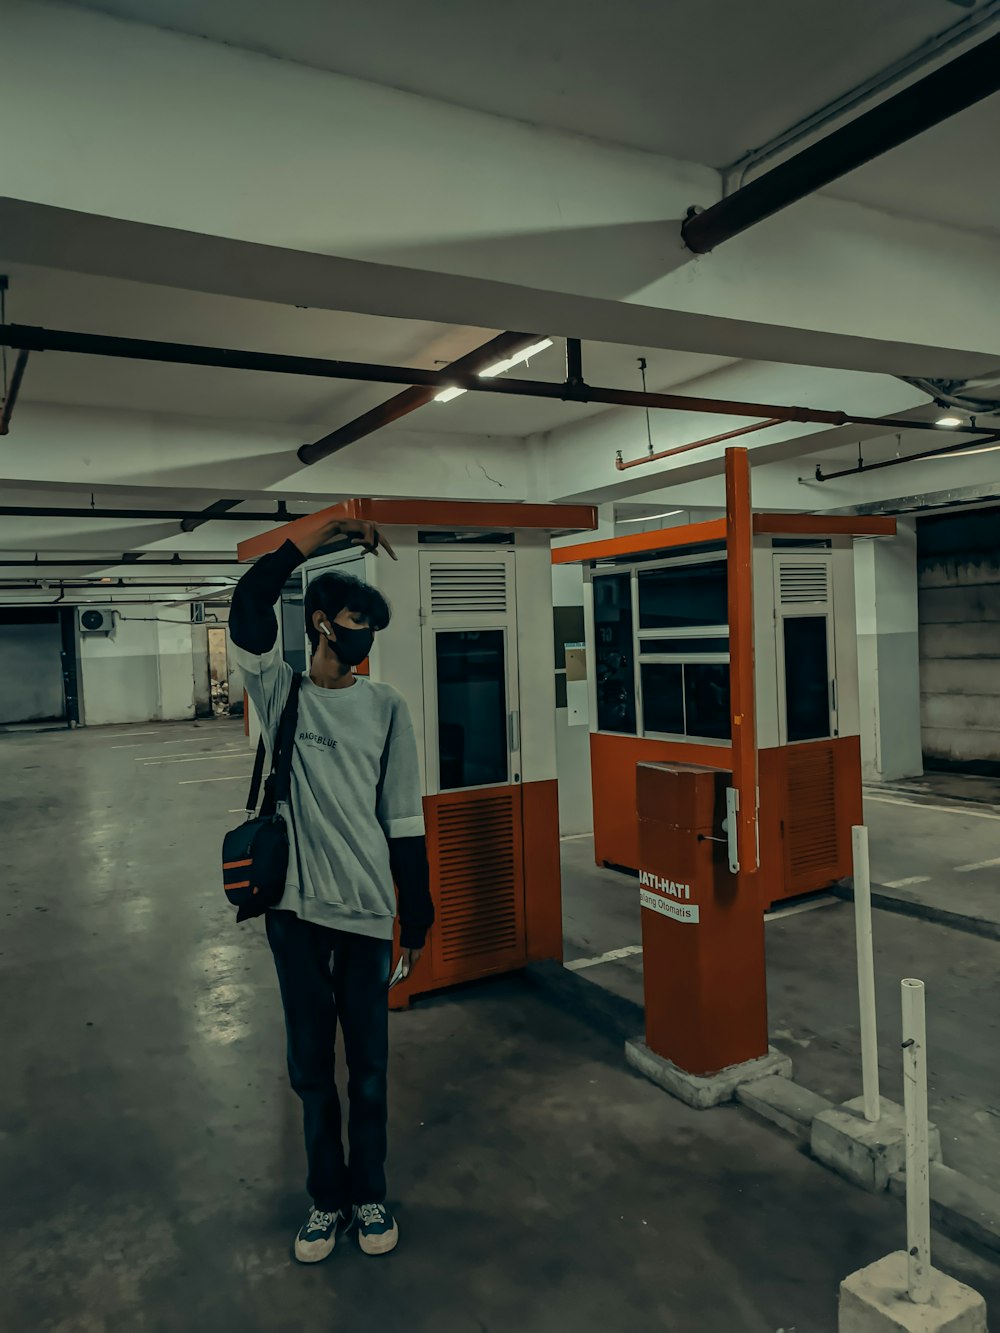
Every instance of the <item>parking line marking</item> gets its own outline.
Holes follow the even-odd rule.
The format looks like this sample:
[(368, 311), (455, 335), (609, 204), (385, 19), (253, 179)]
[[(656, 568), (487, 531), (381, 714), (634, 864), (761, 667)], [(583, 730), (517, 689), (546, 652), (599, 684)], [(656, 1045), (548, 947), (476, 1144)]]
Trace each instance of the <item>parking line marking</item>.
[(994, 858), (974, 863), (970, 863), (957, 866), (954, 868), (957, 872), (962, 873), (990, 868), (1000, 865), (1000, 857)]
[(213, 777), (200, 779), (178, 780), (178, 785), (190, 785), (197, 783), (238, 780), (246, 780), (252, 775), (249, 772), (244, 774), (223, 776), (224, 777)]
[(134, 762), (141, 762), (146, 766), (185, 762), (194, 762), (227, 757), (234, 755), (246, 755), (248, 751), (246, 746), (235, 746), (230, 748), (209, 752), (183, 752), (170, 756), (152, 756), (134, 757)]
[(574, 960), (565, 964), (567, 970), (577, 971), (594, 966), (628, 957), (642, 952), (642, 945), (638, 944), (615, 949), (594, 957)]
[(866, 794), (866, 799), (877, 802), (924, 810), (930, 810), (966, 816), (1000, 820), (1000, 813), (992, 813), (984, 811), (961, 808), (932, 805), (914, 801), (896, 799), (879, 795)]
[(929, 882), (930, 876), (913, 876), (911, 877), (906, 877), (893, 881), (884, 881), (881, 887), (893, 889), (900, 888), (922, 883)]

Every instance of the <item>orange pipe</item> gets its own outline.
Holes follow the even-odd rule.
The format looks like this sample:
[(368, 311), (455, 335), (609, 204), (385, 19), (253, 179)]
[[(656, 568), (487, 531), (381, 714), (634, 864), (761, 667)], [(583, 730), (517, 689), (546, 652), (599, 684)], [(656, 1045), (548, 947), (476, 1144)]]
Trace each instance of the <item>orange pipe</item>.
[(701, 447), (738, 437), (782, 423), (783, 418), (771, 418), (766, 420), (679, 446), (649, 454), (625, 462), (619, 450), (616, 459), (616, 469), (621, 471), (687, 452)]

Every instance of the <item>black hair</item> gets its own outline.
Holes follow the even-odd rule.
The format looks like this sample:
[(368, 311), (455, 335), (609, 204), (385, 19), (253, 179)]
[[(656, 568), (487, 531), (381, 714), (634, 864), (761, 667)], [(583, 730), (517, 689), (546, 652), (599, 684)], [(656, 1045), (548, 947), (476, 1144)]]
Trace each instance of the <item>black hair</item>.
[(391, 613), (388, 603), (379, 591), (370, 585), (348, 574), (328, 572), (309, 583), (305, 594), (304, 607), (306, 630), (313, 653), (319, 648), (320, 636), (312, 621), (316, 610), (323, 610), (332, 622), (342, 609), (346, 608), (367, 622), (371, 629), (377, 631), (385, 628), (389, 624)]

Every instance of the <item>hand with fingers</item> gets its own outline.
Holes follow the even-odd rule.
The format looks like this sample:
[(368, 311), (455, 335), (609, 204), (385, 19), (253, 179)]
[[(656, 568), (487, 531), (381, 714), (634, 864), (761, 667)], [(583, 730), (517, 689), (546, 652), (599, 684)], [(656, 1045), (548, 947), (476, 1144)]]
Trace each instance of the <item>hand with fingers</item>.
[(385, 538), (377, 524), (369, 520), (335, 518), (327, 521), (312, 531), (295, 536), (295, 544), (304, 557), (308, 557), (321, 548), (339, 540), (345, 539), (376, 555), (383, 549), (394, 561), (398, 558), (389, 541)]

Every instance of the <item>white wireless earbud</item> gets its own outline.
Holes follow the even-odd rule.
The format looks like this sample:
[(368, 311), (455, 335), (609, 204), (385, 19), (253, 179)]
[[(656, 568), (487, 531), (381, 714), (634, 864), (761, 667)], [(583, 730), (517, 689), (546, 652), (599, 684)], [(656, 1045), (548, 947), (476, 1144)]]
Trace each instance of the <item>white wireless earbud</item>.
[(320, 623), (320, 628), (322, 632), (326, 634), (328, 638), (332, 638), (333, 632), (329, 625), (325, 621)]

